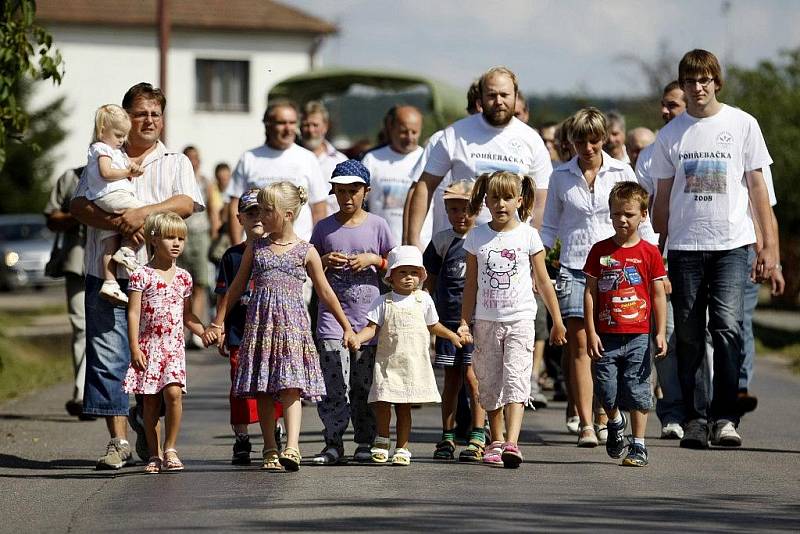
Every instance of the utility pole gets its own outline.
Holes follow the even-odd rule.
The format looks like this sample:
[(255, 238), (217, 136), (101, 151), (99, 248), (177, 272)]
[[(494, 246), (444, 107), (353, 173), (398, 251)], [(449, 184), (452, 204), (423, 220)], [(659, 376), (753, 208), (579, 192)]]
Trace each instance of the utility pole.
[[(167, 94), (167, 63), (169, 47), (170, 31), (170, 24), (168, 0), (158, 0), (157, 7), (157, 12), (159, 36), (159, 82), (160, 88), (165, 95)], [(161, 137), (162, 142), (166, 142), (166, 121), (164, 121)]]

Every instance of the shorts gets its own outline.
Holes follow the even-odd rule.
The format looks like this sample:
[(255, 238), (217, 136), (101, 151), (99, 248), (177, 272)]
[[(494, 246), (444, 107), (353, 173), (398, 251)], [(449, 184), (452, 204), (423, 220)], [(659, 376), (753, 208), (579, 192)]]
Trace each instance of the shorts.
[[(103, 196), (96, 198), (93, 202), (98, 208), (109, 213), (119, 214), (124, 213), (125, 210), (145, 206), (146, 204), (135, 197), (133, 192), (123, 189), (119, 189), (110, 192)], [(101, 241), (120, 233), (114, 230), (100, 230), (98, 236)]]
[(572, 269), (562, 266), (559, 271), (555, 286), (555, 290), (557, 296), (562, 319), (573, 318), (584, 318), (584, 291), (586, 286), (585, 275), (581, 270), (576, 269)]
[(541, 296), (537, 293), (534, 294), (537, 306), (537, 311), (535, 321), (535, 341), (547, 341), (549, 338), (549, 331), (547, 327), (547, 318), (549, 313)]
[(650, 382), (651, 366), (649, 334), (599, 334), (604, 348), (602, 359), (592, 362), (595, 384), (595, 395), (603, 407), (608, 411), (616, 407), (625, 411), (635, 410), (646, 411), (652, 408), (652, 390)]
[[(449, 340), (437, 336), (435, 340), (435, 356), (434, 365), (441, 367), (468, 366), (472, 364), (472, 355), (474, 348), (474, 344), (468, 344), (459, 349)], [(443, 323), (446, 327), (455, 332), (460, 324)]]
[(209, 279), (209, 265), (208, 254), (210, 246), (210, 237), (207, 230), (192, 232), (188, 235), (183, 253), (178, 259), (177, 264), (188, 271), (192, 277), (193, 283), (195, 287), (208, 287)]
[(525, 319), (517, 321), (499, 322), (476, 319), (473, 331), (475, 348), (472, 359), (472, 365), (479, 384), (479, 400), (484, 409), (492, 411), (511, 403), (527, 403), (530, 394), (534, 341), (534, 319)]

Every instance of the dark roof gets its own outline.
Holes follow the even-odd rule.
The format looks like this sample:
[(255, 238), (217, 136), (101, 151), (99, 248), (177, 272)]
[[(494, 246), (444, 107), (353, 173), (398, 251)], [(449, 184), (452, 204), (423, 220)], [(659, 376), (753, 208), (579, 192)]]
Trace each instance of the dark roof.
[[(335, 25), (297, 9), (269, 0), (167, 0), (172, 28), (211, 30), (289, 32), (293, 33), (330, 34), (338, 31)], [(157, 23), (157, 0), (37, 0), (37, 18), (40, 22), (115, 27), (155, 27)]]

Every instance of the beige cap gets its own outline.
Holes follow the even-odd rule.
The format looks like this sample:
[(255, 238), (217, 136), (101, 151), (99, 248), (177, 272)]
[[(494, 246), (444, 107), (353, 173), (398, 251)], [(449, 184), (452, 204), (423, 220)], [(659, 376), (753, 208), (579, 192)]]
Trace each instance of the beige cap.
[(443, 191), (443, 200), (453, 199), (470, 200), (474, 182), (466, 180), (460, 180), (452, 183)]

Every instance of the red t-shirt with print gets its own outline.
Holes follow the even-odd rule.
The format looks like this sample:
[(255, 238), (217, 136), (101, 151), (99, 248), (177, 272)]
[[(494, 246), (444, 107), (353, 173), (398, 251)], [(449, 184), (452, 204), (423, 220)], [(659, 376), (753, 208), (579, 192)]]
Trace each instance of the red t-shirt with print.
[(631, 247), (621, 247), (610, 237), (593, 245), (583, 270), (585, 274), (597, 279), (597, 302), (595, 302), (595, 329), (601, 333), (627, 334), (650, 333), (651, 296), (650, 291), (651, 281), (667, 277), (661, 254), (657, 247), (643, 240)]

